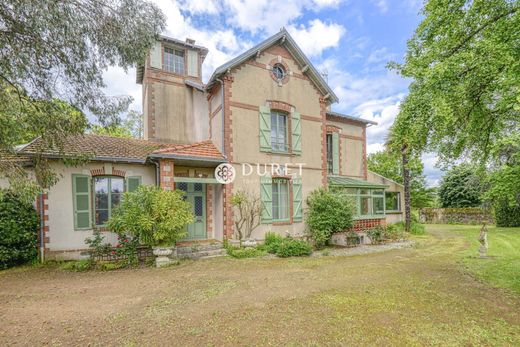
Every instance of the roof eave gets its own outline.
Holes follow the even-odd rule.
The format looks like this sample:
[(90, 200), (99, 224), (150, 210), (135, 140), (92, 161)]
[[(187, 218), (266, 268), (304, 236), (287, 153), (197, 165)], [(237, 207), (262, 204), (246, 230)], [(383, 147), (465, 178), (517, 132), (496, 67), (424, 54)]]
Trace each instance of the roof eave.
[(176, 159), (180, 160), (193, 161), (200, 161), (218, 163), (226, 163), (227, 161), (226, 159), (222, 158), (204, 157), (192, 156), (188, 156), (175, 154), (153, 153), (149, 155), (149, 157), (154, 158)]

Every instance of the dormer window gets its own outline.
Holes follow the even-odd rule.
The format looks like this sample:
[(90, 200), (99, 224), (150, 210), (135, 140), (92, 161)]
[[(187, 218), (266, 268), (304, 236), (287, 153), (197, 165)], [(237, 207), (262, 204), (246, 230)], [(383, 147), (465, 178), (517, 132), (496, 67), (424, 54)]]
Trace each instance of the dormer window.
[(278, 63), (273, 66), (272, 71), (273, 75), (277, 81), (282, 81), (286, 75), (286, 71), (284, 66), (283, 65)]
[(174, 73), (180, 75), (185, 75), (185, 66), (184, 51), (168, 47), (164, 47), (163, 67), (166, 71)]

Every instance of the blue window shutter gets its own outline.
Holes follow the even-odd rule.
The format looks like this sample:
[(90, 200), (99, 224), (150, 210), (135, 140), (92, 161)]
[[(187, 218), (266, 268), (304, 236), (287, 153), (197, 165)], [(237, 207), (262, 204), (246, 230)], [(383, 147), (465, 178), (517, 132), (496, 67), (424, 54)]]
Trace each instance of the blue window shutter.
[(303, 218), (302, 213), (302, 181), (301, 177), (294, 177), (292, 180), (293, 205), (293, 221), (296, 222), (301, 222)]
[(267, 152), (271, 152), (271, 117), (270, 108), (265, 106), (259, 106), (259, 131), (260, 147), (260, 151)]
[(332, 134), (332, 142), (333, 158), (332, 173), (335, 175), (339, 175), (339, 134), (335, 132), (335, 133)]
[(262, 176), (261, 179), (261, 199), (262, 207), (261, 222), (264, 224), (268, 224), (272, 222), (272, 181), (271, 177)]
[(302, 150), (301, 147), (302, 136), (301, 131), (301, 117), (299, 112), (292, 112), (292, 120), (291, 118), (292, 124), (291, 128), (292, 132), (292, 152), (295, 154), (300, 155)]
[(91, 228), (91, 202), (90, 198), (91, 192), (91, 180), (89, 175), (72, 174), (73, 196), (73, 207), (74, 229), (87, 229)]

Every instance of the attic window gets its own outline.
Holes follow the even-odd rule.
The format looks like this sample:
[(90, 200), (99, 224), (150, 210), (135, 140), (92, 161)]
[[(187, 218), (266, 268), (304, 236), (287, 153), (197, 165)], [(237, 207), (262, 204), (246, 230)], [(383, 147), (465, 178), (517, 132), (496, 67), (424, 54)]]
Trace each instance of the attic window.
[(272, 71), (273, 75), (277, 81), (282, 81), (286, 75), (286, 71), (284, 66), (281, 64), (278, 63), (273, 66)]

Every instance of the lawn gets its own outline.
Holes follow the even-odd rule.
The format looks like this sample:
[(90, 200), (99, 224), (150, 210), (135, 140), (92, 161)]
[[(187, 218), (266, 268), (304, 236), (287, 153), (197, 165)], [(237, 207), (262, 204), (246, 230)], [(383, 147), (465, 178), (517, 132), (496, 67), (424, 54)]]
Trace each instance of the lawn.
[[(209, 260), (184, 262), (179, 266), (162, 269), (147, 268), (106, 272), (71, 273), (55, 268), (22, 268), (0, 272), (0, 345), (115, 345), (119, 346), (164, 345), (228, 346), (245, 345), (443, 345), (520, 345), (520, 295), (515, 293), (518, 283), (514, 266), (518, 259), (519, 230), (490, 230), (490, 259), (475, 259), (478, 248), (475, 240), (479, 227), (441, 226), (428, 226), (429, 235), (416, 238), (417, 243), (415, 247), (359, 256), (286, 259), (242, 259), (218, 258)], [(505, 275), (498, 271), (504, 267), (511, 270)]]

